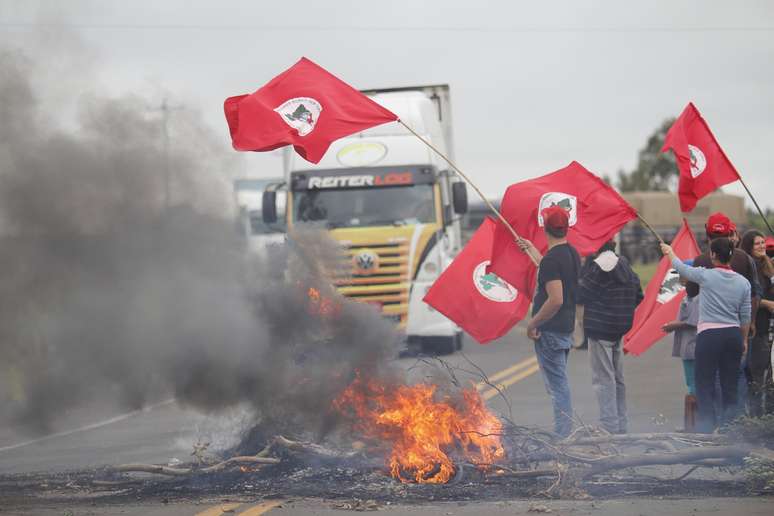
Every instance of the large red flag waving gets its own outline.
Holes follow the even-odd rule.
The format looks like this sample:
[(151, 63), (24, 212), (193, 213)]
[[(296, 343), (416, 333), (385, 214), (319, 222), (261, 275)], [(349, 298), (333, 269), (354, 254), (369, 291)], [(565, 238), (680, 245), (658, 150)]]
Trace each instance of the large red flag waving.
[(245, 151), (268, 151), (291, 144), (302, 157), (313, 163), (319, 162), (333, 141), (374, 126), (397, 120), (398, 116), (380, 105), (306, 58), (303, 59), (252, 94), (235, 96), (225, 100), (224, 109), (234, 149)]
[[(519, 235), (531, 241), (544, 254), (548, 244), (542, 227), (543, 223), (540, 213), (546, 207), (557, 205), (564, 207), (569, 213), (568, 241), (583, 256), (596, 251), (628, 222), (637, 216), (636, 211), (611, 187), (577, 162), (573, 162), (566, 167), (538, 178), (514, 184), (507, 189), (501, 205), (501, 213)], [(493, 247), (491, 270), (520, 290), (530, 293), (534, 268), (526, 254), (518, 249), (511, 234), (503, 224), (498, 224)]]
[(666, 134), (662, 152), (666, 152), (671, 148), (676, 158), (678, 167), (680, 171), (678, 193), (682, 212), (691, 212), (699, 200), (723, 185), (736, 181), (739, 177), (738, 173), (723, 151), (696, 107), (690, 102)]
[(490, 262), (495, 223), (487, 217), (465, 247), (436, 281), (425, 296), (424, 301), (453, 321), (482, 344), (502, 336), (526, 315), (530, 302), (530, 297), (519, 291), (493, 273), (486, 270)]
[[(635, 355), (641, 354), (666, 335), (661, 329), (663, 325), (676, 319), (680, 303), (685, 295), (685, 289), (679, 282), (679, 277), (668, 258), (663, 256), (653, 277), (647, 286), (643, 300), (636, 309), (631, 330), (624, 337), (624, 348), (625, 352)], [(673, 240), (671, 245), (676, 255), (681, 259), (693, 258), (701, 253), (693, 234), (684, 219), (683, 224)]]

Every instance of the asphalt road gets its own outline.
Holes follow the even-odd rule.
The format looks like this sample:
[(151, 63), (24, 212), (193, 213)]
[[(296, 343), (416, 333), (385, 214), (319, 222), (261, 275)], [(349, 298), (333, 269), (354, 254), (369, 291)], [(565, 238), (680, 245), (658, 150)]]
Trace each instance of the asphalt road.
[[(130, 462), (165, 462), (173, 457), (186, 462), (195, 441), (206, 431), (208, 438), (237, 418), (207, 418), (178, 406), (173, 400), (160, 400), (157, 404), (135, 413), (122, 413), (105, 406), (73, 413), (49, 436), (30, 437), (10, 428), (0, 428), (0, 473), (19, 473), (37, 471), (59, 471)], [(501, 394), (484, 385), (480, 390), (493, 410), (507, 416), (518, 424), (552, 427), (550, 402), (535, 362), (532, 344), (519, 326), (503, 339), (485, 346), (466, 340), (463, 352), (442, 358), (457, 371), (458, 379), (463, 382), (480, 382), (480, 375), (467, 373), (480, 370), (486, 373), (492, 383), (503, 385)], [(681, 426), (684, 390), (681, 363), (670, 356), (671, 346), (666, 338), (643, 356), (624, 358), (631, 432), (670, 431)], [(282, 514), (328, 514), (337, 509), (330, 503), (310, 500), (296, 505), (286, 503), (283, 507), (263, 507), (261, 500), (241, 501), (227, 512), (218, 509), (220, 501), (201, 500), (202, 505), (184, 506), (169, 505), (147, 506), (136, 514), (201, 514), (244, 514), (255, 516), (260, 507)], [(587, 351), (573, 350), (570, 354), (569, 373), (574, 406), (578, 420), (596, 424), (598, 409), (591, 385)], [(472, 514), (470, 507), (450, 509), (438, 505), (425, 507), (427, 513), (448, 514)], [(40, 506), (18, 514), (47, 514), (46, 510), (62, 510)], [(406, 358), (399, 361), (407, 370), (416, 364), (416, 359)], [(103, 507), (101, 512), (91, 507), (92, 512), (80, 512), (72, 514), (114, 514)], [(381, 508), (402, 513), (399, 507)], [(134, 514), (131, 507), (124, 507), (126, 514)], [(493, 505), (486, 512), (499, 513)], [(519, 513), (513, 507), (508, 514)]]

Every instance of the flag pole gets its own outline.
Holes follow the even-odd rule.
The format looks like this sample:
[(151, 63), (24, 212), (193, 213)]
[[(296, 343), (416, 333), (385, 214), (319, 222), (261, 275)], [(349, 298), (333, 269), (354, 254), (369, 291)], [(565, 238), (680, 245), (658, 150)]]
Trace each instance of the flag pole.
[(774, 236), (774, 230), (772, 230), (772, 227), (751, 192), (742, 178), (741, 176), (737, 171), (737, 175), (742, 185), (746, 191), (756, 208), (767, 227), (771, 235)]
[[(483, 201), (505, 226), (513, 236), (516, 241), (521, 241), (522, 239), (515, 230), (502, 215), (492, 204), (466, 174), (465, 174), (447, 157), (428, 141), (401, 120), (397, 118), (397, 122), (404, 126), (410, 132), (420, 140), (448, 163), (460, 177), (464, 179), (467, 184), (471, 186)], [(530, 253), (526, 253), (532, 260), (535, 265), (538, 265), (537, 261)]]
[(640, 214), (641, 213), (637, 212), (636, 211), (637, 217), (646, 227), (656, 238), (659, 242), (661, 244), (665, 243), (664, 242), (663, 240), (660, 236), (650, 225)]

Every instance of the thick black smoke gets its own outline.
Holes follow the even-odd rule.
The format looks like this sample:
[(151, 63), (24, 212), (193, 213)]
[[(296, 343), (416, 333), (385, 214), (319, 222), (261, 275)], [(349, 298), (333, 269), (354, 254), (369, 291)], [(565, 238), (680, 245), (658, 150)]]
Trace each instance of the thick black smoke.
[[(57, 92), (57, 98), (72, 97), (78, 105), (74, 122), (62, 123), (45, 96), (55, 85), (33, 82), (39, 64), (18, 52), (0, 51), (0, 413), (44, 431), (67, 409), (101, 396), (135, 409), (170, 392), (180, 401), (210, 413), (249, 402), (264, 422), (320, 431), (332, 424), (327, 410), (332, 399), (349, 383), (355, 370), (378, 367), (393, 350), (395, 335), (374, 309), (338, 299), (321, 278), (321, 258), (335, 260), (336, 249), (317, 235), (301, 235), (291, 248), (277, 248), (264, 258), (248, 257), (231, 219), (230, 180), (223, 171), (231, 151), (223, 147), (190, 107), (169, 118), (173, 144), (166, 153), (159, 114), (148, 110), (151, 101), (137, 97), (101, 98), (78, 91)], [(340, 305), (332, 314), (320, 315), (306, 293), (313, 286)], [(172, 180), (171, 206), (165, 207), (164, 172), (168, 166)]]

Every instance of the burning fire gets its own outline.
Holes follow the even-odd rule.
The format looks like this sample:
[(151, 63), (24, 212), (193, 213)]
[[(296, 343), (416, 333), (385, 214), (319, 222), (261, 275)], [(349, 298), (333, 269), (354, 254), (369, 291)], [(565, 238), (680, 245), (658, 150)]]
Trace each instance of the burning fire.
[(437, 386), (428, 384), (390, 386), (374, 381), (364, 381), (359, 374), (334, 403), (337, 410), (353, 418), (354, 429), (362, 433), (366, 438), (390, 443), (392, 448), (387, 463), (392, 476), (402, 482), (435, 483), (446, 483), (456, 472), (451, 454), (484, 468), (505, 457), (505, 453), (498, 436), (502, 427), (501, 422), (486, 408), (482, 399), (475, 389), (462, 390), (459, 400), (444, 399), (437, 400)]
[(309, 287), (307, 294), (309, 301), (308, 310), (311, 315), (319, 315), (325, 317), (329, 317), (334, 315), (341, 309), (340, 305), (333, 300), (329, 298), (322, 296), (319, 290), (313, 287)]

